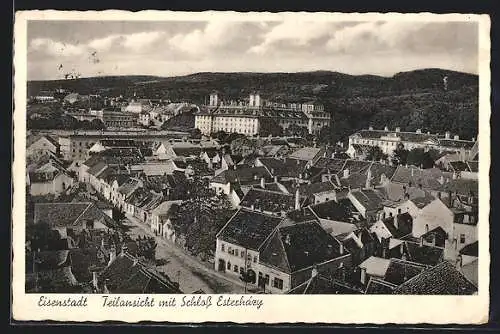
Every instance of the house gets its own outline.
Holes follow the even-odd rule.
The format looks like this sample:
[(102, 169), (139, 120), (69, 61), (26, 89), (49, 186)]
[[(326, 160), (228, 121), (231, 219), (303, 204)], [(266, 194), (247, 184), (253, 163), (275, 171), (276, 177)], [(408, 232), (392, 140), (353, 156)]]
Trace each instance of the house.
[(93, 279), (93, 288), (99, 293), (134, 294), (152, 294), (156, 293), (169, 294), (177, 294), (182, 293), (177, 283), (172, 282), (169, 277), (144, 264), (137, 258), (124, 251), (117, 255), (102, 272), (95, 272)]
[(384, 238), (394, 238), (398, 239), (411, 234), (412, 233), (413, 217), (408, 213), (404, 213), (394, 216), (390, 216), (384, 219), (378, 221), (370, 227), (370, 232), (376, 234), (376, 235), (380, 241)]
[(175, 201), (164, 201), (151, 211), (151, 229), (154, 234), (162, 236), (170, 240), (172, 230), (166, 229), (166, 225), (172, 211), (175, 211), (175, 206), (181, 205), (182, 201), (179, 200)]
[(335, 236), (342, 243), (344, 247), (351, 255), (352, 266), (358, 266), (362, 262), (371, 256), (375, 255), (376, 251), (379, 247), (380, 243), (375, 235), (365, 228), (361, 228), (349, 233), (345, 233)]
[(57, 196), (73, 186), (74, 180), (62, 166), (52, 161), (51, 160), (33, 171), (29, 172), (27, 181), (29, 185), (29, 193), (33, 196), (40, 196), (52, 194)]
[(391, 258), (383, 279), (384, 281), (392, 284), (398, 286), (423, 272), (426, 268), (426, 266), (421, 264), (401, 259)]
[(305, 200), (297, 191), (295, 195), (290, 194), (286, 194), (282, 192), (272, 191), (266, 189), (252, 188), (243, 196), (239, 205), (244, 208), (254, 211), (258, 211), (264, 213), (284, 216), (285, 213), (294, 210), (300, 209)]
[(317, 204), (325, 202), (332, 200), (337, 200), (337, 192), (338, 188), (330, 181), (327, 181), (300, 185), (299, 190), (300, 188), (300, 193), (308, 198), (308, 202), (313, 204)]
[(304, 160), (296, 159), (285, 158), (281, 159), (265, 157), (258, 157), (255, 161), (255, 167), (265, 167), (269, 174), (274, 177), (278, 180), (287, 179), (299, 179), (306, 178), (307, 169), (308, 161)]
[(435, 199), (421, 209), (419, 213), (415, 219), (413, 223), (412, 236), (419, 238), (423, 234), (428, 232), (433, 229), (439, 226), (447, 233), (450, 235), (453, 235), (454, 214), (440, 199)]
[(363, 284), (368, 284), (370, 278), (378, 278), (383, 279), (385, 275), (390, 263), (389, 259), (382, 258), (374, 256), (371, 256), (364, 261), (358, 266), (360, 269), (360, 282)]
[(79, 286), (76, 278), (72, 271), (72, 264), (69, 250), (56, 250), (52, 251), (45, 251), (35, 252), (31, 254), (27, 254), (27, 259), (25, 287), (26, 292), (39, 293), (52, 293), (56, 292), (75, 293), (83, 292)]
[(239, 277), (240, 274), (248, 272), (254, 283), (256, 283), (258, 268), (259, 258), (266, 241), (284, 218), (258, 212), (240, 209), (231, 217), (223, 228), (219, 231), (217, 235), (215, 259), (216, 270), (234, 276)]
[(238, 187), (246, 187), (250, 188), (251, 186), (260, 184), (262, 177), (267, 182), (272, 180), (272, 177), (265, 167), (244, 167), (230, 170), (226, 170), (215, 176), (210, 180), (210, 188), (214, 189), (218, 192), (228, 195), (231, 191), (231, 189)]
[(113, 223), (111, 219), (107, 215), (97, 208), (95, 204), (88, 202), (72, 202), (70, 203), (59, 202), (55, 203), (35, 203), (34, 210), (34, 224), (46, 223), (54, 230), (58, 231), (62, 238), (79, 233), (83, 230), (99, 230), (106, 229), (108, 225)]
[(339, 241), (323, 230), (317, 222), (309, 221), (296, 224), (279, 226), (271, 235), (262, 249), (259, 260), (259, 276), (258, 285), (273, 293), (281, 293), (292, 289), (308, 280), (316, 272), (328, 276), (340, 270), (345, 270), (351, 266), (350, 255)]
[(216, 148), (204, 148), (200, 155), (200, 159), (204, 161), (207, 165), (209, 169), (219, 169), (221, 166), (221, 160), (222, 160), (221, 156)]
[(322, 157), (324, 148), (308, 147), (303, 147), (291, 153), (288, 157), (289, 159), (305, 161), (313, 165)]
[(56, 156), (60, 154), (60, 145), (58, 141), (49, 136), (42, 136), (27, 147), (26, 152), (26, 156), (37, 156), (45, 154), (47, 152), (53, 153)]
[(384, 199), (382, 194), (378, 191), (374, 189), (365, 189), (359, 190), (349, 191), (347, 196), (354, 206), (361, 214), (364, 218), (370, 221), (376, 220), (378, 212), (383, 209), (383, 205)]
[(333, 278), (322, 275), (317, 273), (317, 271), (313, 271), (314, 274), (312, 274), (310, 279), (292, 289), (287, 292), (287, 294), (303, 294), (307, 295), (314, 294), (359, 294), (364, 293), (358, 289), (354, 287), (350, 286), (344, 282)]
[(358, 229), (363, 220), (360, 214), (348, 199), (344, 199), (337, 201), (330, 201), (310, 206), (309, 208), (319, 220), (322, 227), (333, 236), (352, 232)]
[(394, 290), (394, 294), (421, 295), (470, 295), (477, 294), (477, 286), (471, 282), (451, 264), (448, 261), (444, 261), (433, 267), (423, 271), (409, 279), (400, 285)]
[(132, 215), (133, 215), (133, 207), (130, 212), (130, 208), (127, 204), (126, 201), (132, 194), (134, 191), (140, 187), (143, 187), (143, 182), (136, 178), (130, 177), (125, 181), (117, 189), (116, 186), (118, 184), (114, 184), (113, 187), (116, 191), (116, 204), (119, 208)]

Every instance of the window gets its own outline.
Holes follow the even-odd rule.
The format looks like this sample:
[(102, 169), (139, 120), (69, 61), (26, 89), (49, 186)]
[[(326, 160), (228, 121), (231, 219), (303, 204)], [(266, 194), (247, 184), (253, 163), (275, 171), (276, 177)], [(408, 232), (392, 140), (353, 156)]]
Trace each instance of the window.
[(235, 249), (235, 256), (238, 256), (239, 254), (238, 249)]
[(249, 255), (248, 253), (247, 258), (250, 262), (252, 258), (251, 254), (250, 253)]
[(398, 210), (398, 214), (401, 214), (401, 210), (402, 211), (400, 207)]
[(221, 251), (224, 252), (225, 250), (225, 244), (222, 243), (221, 246)]
[(265, 277), (265, 284), (268, 285), (269, 285), (270, 278), (268, 274), (266, 274)]
[(244, 268), (242, 267), (240, 267), (240, 274), (243, 275), (244, 275)]
[(465, 243), (465, 234), (460, 234), (460, 243), (463, 244)]
[(253, 258), (253, 262), (256, 263), (257, 262), (257, 258), (255, 255)]
[(227, 269), (230, 270), (231, 268), (231, 264), (229, 261), (227, 264)]
[(278, 278), (274, 278), (273, 283), (273, 287), (281, 290), (282, 288), (283, 290), (283, 280)]
[(240, 254), (243, 259), (244, 257), (244, 253), (243, 250)]
[(238, 266), (236, 265), (234, 265), (233, 271), (237, 273), (238, 271)]

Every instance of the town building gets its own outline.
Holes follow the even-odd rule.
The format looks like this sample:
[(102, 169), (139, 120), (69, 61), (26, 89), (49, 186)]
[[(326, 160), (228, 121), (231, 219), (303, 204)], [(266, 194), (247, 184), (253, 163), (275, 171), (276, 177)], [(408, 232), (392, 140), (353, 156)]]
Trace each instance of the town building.
[(286, 129), (292, 125), (307, 128), (307, 132), (316, 134), (324, 127), (330, 125), (331, 118), (329, 113), (325, 112), (323, 105), (314, 102), (298, 103), (293, 103), (285, 106), (264, 102), (261, 98), (259, 93), (251, 93), (248, 102), (238, 101), (230, 101), (226, 102), (222, 101), (217, 93), (210, 94), (210, 101), (209, 105), (202, 108), (195, 116), (195, 127), (199, 129), (203, 134), (208, 135), (220, 131), (240, 133), (245, 135), (252, 136), (259, 134), (263, 124), (266, 122), (274, 122), (284, 129)]
[(398, 126), (394, 131), (390, 131), (387, 127), (383, 130), (374, 130), (371, 126), (369, 129), (361, 130), (349, 136), (349, 144), (347, 152), (351, 157), (355, 157), (362, 146), (371, 147), (379, 147), (383, 153), (390, 155), (402, 144), (405, 149), (410, 150), (415, 148), (430, 149), (434, 149), (440, 152), (460, 153), (462, 161), (468, 160), (475, 150), (473, 148), (477, 142), (474, 140), (467, 140), (461, 139), (456, 135), (452, 137), (449, 131), (443, 135), (437, 134), (425, 133), (420, 130), (413, 132), (403, 132)]

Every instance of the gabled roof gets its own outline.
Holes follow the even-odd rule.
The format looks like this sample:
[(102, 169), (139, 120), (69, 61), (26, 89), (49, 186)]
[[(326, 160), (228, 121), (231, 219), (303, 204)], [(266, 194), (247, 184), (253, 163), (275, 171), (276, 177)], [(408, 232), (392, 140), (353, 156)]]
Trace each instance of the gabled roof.
[(243, 209), (239, 209), (236, 214), (232, 216), (222, 230), (218, 233), (217, 237), (222, 240), (246, 248), (254, 250), (260, 250), (264, 242), (279, 224), (283, 218), (250, 211)]
[[(402, 213), (397, 215), (396, 217), (388, 217), (382, 220), (382, 222), (391, 234), (393, 238), (400, 238), (405, 236), (411, 234), (413, 225), (413, 219), (410, 214), (406, 213)], [(395, 223), (397, 223), (397, 228), (395, 224)]]
[(35, 203), (34, 214), (34, 224), (44, 222), (55, 227), (67, 227), (76, 226), (83, 223), (87, 220), (104, 220), (109, 223), (112, 220), (108, 216), (96, 207), (93, 203), (87, 202), (76, 202), (66, 203), (60, 202), (62, 203)]
[(260, 263), (266, 265), (277, 268), (286, 273), (292, 273), (312, 266), (348, 254), (346, 253), (342, 254), (339, 242), (329, 234), (321, 228), (319, 224), (315, 222), (306, 222), (297, 224), (285, 226), (280, 226), (273, 234), (262, 250), (260, 256)]
[(447, 238), (447, 234), (441, 226), (437, 226), (437, 227), (421, 235), (421, 238), (427, 242), (434, 242), (436, 247), (444, 247), (445, 243), (445, 241)]
[(423, 295), (469, 295), (477, 293), (477, 288), (473, 283), (466, 279), (464, 275), (459, 272), (451, 263), (444, 261), (434, 267), (424, 271), (410, 279), (394, 290), (394, 294)]
[(126, 182), (125, 182), (118, 188), (118, 192), (126, 196), (130, 196), (131, 193), (140, 185), (140, 181), (137, 179), (130, 177), (129, 177)]
[(321, 151), (321, 148), (309, 147), (305, 147), (297, 150), (293, 152), (289, 155), (289, 158), (298, 160), (311, 161), (319, 155)]
[(359, 265), (358, 267), (366, 269), (366, 274), (371, 276), (384, 277), (386, 273), (390, 263), (390, 260), (383, 258), (372, 256), (371, 256), (360, 264)]
[(311, 196), (315, 194), (318, 194), (326, 192), (331, 192), (335, 190), (337, 188), (329, 181), (325, 181), (327, 182), (320, 182), (308, 184), (304, 184), (299, 187), (300, 194), (307, 196)]
[(444, 252), (442, 248), (424, 245), (420, 246), (419, 244), (411, 242), (404, 242), (404, 253), (407, 256), (407, 260), (424, 265), (429, 265), (433, 266), (437, 264), (442, 260)]
[(478, 257), (478, 241), (476, 241), (463, 247), (459, 252), (462, 255)]
[(352, 196), (368, 211), (377, 210), (381, 208), (384, 200), (380, 193), (372, 189), (365, 189), (361, 190), (356, 190), (351, 192)]
[(421, 273), (425, 268), (425, 266), (421, 264), (407, 261), (393, 258), (390, 258), (388, 266), (384, 276), (384, 280), (395, 285), (399, 285), (417, 275)]
[(412, 167), (398, 166), (391, 180), (393, 182), (403, 184), (407, 184), (412, 183), (413, 186), (421, 185), (423, 189), (428, 189), (437, 190), (441, 188), (442, 184), (440, 181), (441, 177), (445, 182), (452, 179), (453, 174), (448, 172), (444, 172), (436, 168), (426, 169), (421, 169), (416, 167)]
[(478, 196), (479, 188), (478, 184), (478, 180), (468, 179), (453, 179), (448, 182), (442, 185), (438, 190), (445, 192), (455, 192), (460, 195), (467, 196)]
[(163, 202), (155, 208), (153, 209), (152, 213), (153, 215), (162, 216), (168, 215), (173, 206), (178, 205), (183, 202), (179, 200), (175, 200), (177, 201), (165, 201)]
[(333, 200), (325, 202), (319, 204), (313, 205), (310, 208), (319, 218), (324, 219), (333, 220), (343, 222), (350, 222), (355, 223), (356, 221), (354, 219), (353, 214), (358, 212), (351, 202), (347, 200), (340, 200), (337, 202)]
[(291, 194), (287, 194), (280, 192), (270, 191), (262, 189), (255, 188), (251, 188), (245, 195), (240, 202), (240, 206), (248, 208), (254, 207), (253, 208), (258, 211), (273, 212), (273, 213), (286, 212), (293, 210), (295, 205), (295, 196)]
[(133, 293), (137, 294), (148, 293), (160, 293), (169, 294), (182, 293), (176, 285), (167, 277), (161, 274), (155, 270), (147, 267), (131, 255), (127, 253), (122, 253), (99, 275), (98, 280), (102, 288), (105, 284), (107, 289), (112, 293)]
[(298, 177), (300, 173), (304, 173), (307, 161), (294, 159), (281, 159), (265, 157), (259, 157), (258, 159), (262, 164), (268, 171), (272, 176), (287, 177)]
[(271, 176), (265, 167), (243, 167), (235, 170), (233, 169), (224, 171), (212, 178), (211, 182), (222, 183), (220, 184), (234, 183), (238, 183), (242, 185), (255, 184), (259, 183), (261, 178), (263, 177), (267, 179), (271, 179)]

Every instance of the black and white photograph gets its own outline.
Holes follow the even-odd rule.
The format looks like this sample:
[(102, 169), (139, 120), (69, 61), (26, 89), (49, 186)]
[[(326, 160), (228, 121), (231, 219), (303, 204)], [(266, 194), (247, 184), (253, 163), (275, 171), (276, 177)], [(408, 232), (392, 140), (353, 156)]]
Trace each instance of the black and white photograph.
[(193, 304), (213, 294), (224, 295), (225, 302), (258, 305), (266, 295), (317, 295), (433, 295), (476, 296), (489, 290), (480, 274), (489, 265), (488, 238), (488, 183), (489, 151), (479, 153), (482, 142), (489, 142), (489, 124), (480, 130), (480, 109), (489, 117), (489, 105), (480, 108), (481, 48), (480, 20), (474, 19), (451, 20), (407, 18), (392, 19), (391, 15), (341, 17), (285, 16), (242, 14), (224, 19), (208, 15), (155, 19), (83, 19), (46, 18), (26, 21), (24, 97), (22, 125), (23, 160), (25, 172), (16, 169), (22, 191), (24, 215), (12, 223), (24, 230), (24, 265), (24, 294), (44, 295), (37, 304), (51, 303), (51, 295), (105, 295), (110, 304), (127, 295), (188, 295)]

